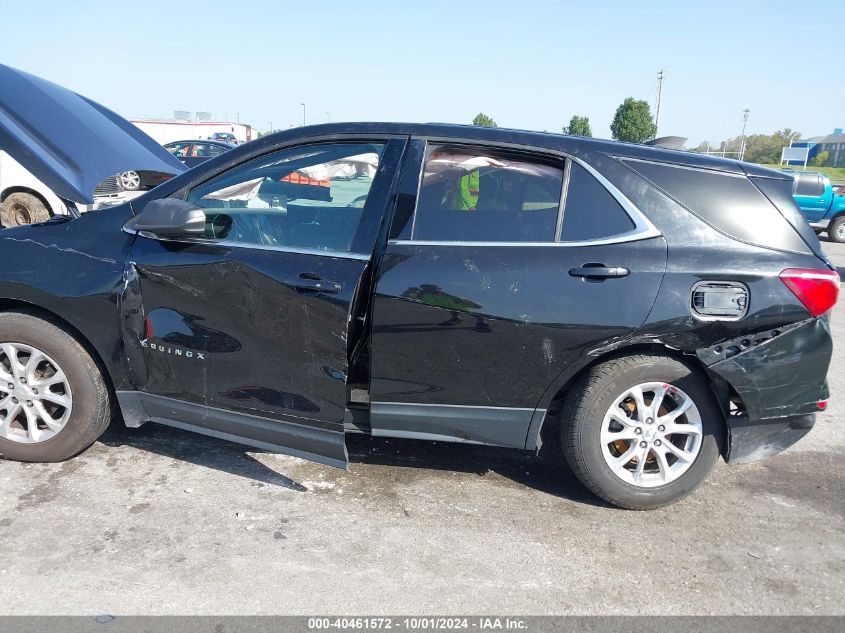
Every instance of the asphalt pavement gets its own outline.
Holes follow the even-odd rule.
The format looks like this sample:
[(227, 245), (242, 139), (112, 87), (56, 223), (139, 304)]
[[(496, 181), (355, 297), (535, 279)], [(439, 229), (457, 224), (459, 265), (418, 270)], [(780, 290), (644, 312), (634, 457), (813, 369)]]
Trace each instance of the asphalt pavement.
[[(503, 449), (358, 437), (350, 438), (351, 467), (344, 471), (149, 424), (134, 430), (113, 428), (85, 454), (59, 465), (0, 463), (0, 614), (428, 614), (845, 614), (845, 469), (841, 468), (845, 441), (845, 354), (837, 346), (829, 378), (834, 399), (809, 436), (783, 454), (760, 463), (730, 467), (720, 462), (700, 490), (676, 505), (653, 512), (629, 512), (608, 507), (587, 493), (561, 465)], [(845, 301), (833, 313), (834, 337), (843, 341)], [(834, 264), (845, 267), (845, 245), (824, 243)]]

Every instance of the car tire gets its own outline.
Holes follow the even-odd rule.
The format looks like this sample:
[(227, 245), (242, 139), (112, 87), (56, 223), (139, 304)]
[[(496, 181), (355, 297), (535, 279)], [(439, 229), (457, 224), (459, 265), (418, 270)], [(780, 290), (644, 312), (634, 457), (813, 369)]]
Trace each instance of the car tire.
[(41, 199), (31, 194), (20, 192), (16, 192), (7, 196), (2, 204), (2, 211), (0, 211), (0, 221), (4, 227), (8, 228), (42, 222), (49, 220), (51, 216), (50, 211)]
[[(690, 366), (669, 356), (634, 355), (604, 362), (590, 369), (570, 390), (563, 407), (561, 426), (562, 446), (567, 463), (580, 481), (597, 496), (618, 507), (635, 510), (655, 509), (675, 502), (689, 494), (706, 478), (719, 454), (724, 430), (724, 417), (717, 404), (707, 381)], [(665, 392), (657, 404), (657, 412), (651, 411), (661, 389)]]
[(119, 186), (125, 191), (138, 191), (141, 187), (141, 181), (139, 173), (135, 171), (127, 171), (119, 174), (118, 181)]
[[(7, 459), (28, 462), (55, 462), (69, 459), (89, 447), (107, 428), (112, 416), (112, 398), (101, 371), (89, 352), (65, 329), (45, 318), (25, 311), (0, 312), (0, 456)], [(18, 361), (17, 370), (11, 367), (12, 357)], [(51, 424), (45, 422), (45, 415), (51, 416)], [(64, 402), (66, 407), (55, 403)], [(36, 423), (29, 429), (33, 419)]]
[(845, 215), (836, 217), (832, 220), (827, 230), (829, 239), (834, 242), (841, 243), (845, 242)]

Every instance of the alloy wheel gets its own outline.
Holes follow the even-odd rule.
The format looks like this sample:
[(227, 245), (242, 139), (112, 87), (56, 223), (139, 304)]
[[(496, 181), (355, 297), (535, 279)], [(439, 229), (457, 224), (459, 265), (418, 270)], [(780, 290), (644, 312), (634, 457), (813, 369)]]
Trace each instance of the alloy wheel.
[(836, 238), (841, 242), (845, 242), (845, 221), (837, 225), (835, 229), (836, 233)]
[(63, 430), (71, 414), (72, 408), (72, 393), (67, 377), (57, 362), (39, 349), (25, 344), (6, 342), (0, 344), (0, 438), (20, 443), (39, 443), (50, 439)]
[(656, 381), (633, 386), (621, 394), (609, 408), (602, 422), (600, 439), (604, 460), (614, 474), (625, 482), (638, 487), (651, 488), (667, 484), (679, 478), (692, 466), (702, 447), (703, 428), (700, 412), (690, 396), (675, 386)]
[(140, 177), (138, 173), (134, 171), (128, 171), (120, 173), (120, 181), (121, 185), (125, 190), (132, 191), (136, 190), (140, 188)]

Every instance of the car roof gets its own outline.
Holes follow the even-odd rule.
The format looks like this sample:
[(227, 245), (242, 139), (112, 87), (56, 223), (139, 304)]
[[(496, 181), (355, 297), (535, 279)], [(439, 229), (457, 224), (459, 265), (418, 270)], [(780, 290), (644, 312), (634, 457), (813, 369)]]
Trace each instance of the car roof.
[(492, 128), (470, 125), (439, 123), (363, 122), (337, 122), (300, 127), (265, 135), (253, 142), (275, 144), (294, 136), (303, 136), (307, 133), (314, 136), (387, 134), (419, 136), (439, 141), (477, 141), (485, 143), (500, 143), (566, 152), (573, 155), (599, 153), (617, 157), (664, 162), (727, 172), (785, 179), (785, 175), (779, 171), (744, 162), (685, 151), (610, 140), (571, 136), (562, 134), (496, 127)]
[(186, 139), (182, 140), (172, 141), (165, 144), (164, 143), (164, 147), (175, 144), (180, 143), (201, 143), (218, 145), (222, 147), (231, 148), (235, 147), (233, 145), (225, 142), (218, 141), (211, 139)]

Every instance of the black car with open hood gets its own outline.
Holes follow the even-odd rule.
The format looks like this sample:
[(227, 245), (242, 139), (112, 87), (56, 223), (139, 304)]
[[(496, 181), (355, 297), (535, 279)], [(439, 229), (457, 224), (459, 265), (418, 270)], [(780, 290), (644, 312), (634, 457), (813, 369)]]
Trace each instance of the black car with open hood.
[(0, 67), (0, 146), (68, 200), (84, 201), (99, 178), (127, 169), (171, 170), (180, 174), (127, 204), (75, 218), (0, 231), (6, 264), (0, 275), (0, 454), (12, 460), (47, 461), (69, 459), (97, 440), (115, 413), (129, 427), (156, 422), (341, 466), (346, 464), (345, 436), (352, 433), (493, 445), (538, 452), (553, 432), (574, 474), (594, 493), (623, 508), (652, 508), (680, 499), (701, 483), (720, 454), (731, 463), (767, 458), (809, 432), (816, 412), (827, 406), (831, 339), (827, 314), (837, 299), (839, 280), (813, 233), (797, 222), (788, 176), (756, 166), (671, 150), (552, 134), (466, 126), (371, 123), (325, 124), (273, 134), (233, 149), (181, 174), (182, 164), (117, 115), (83, 97), (18, 71)]

